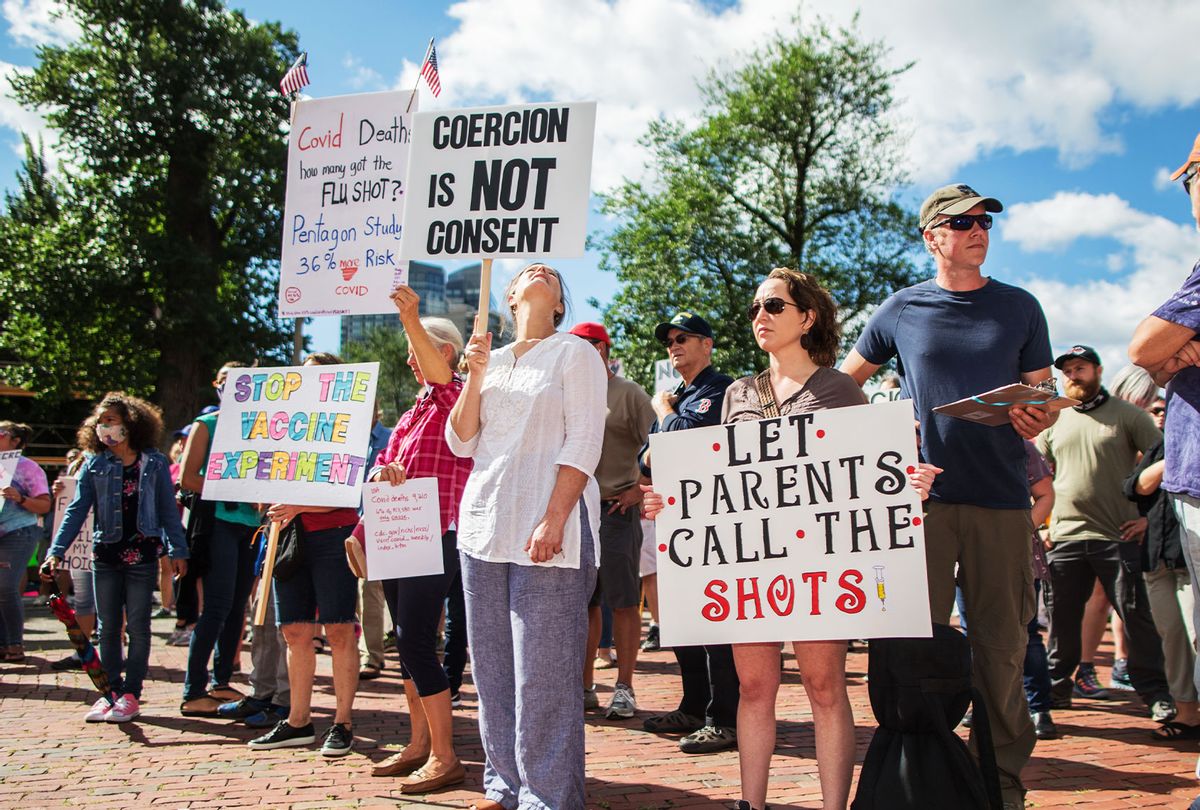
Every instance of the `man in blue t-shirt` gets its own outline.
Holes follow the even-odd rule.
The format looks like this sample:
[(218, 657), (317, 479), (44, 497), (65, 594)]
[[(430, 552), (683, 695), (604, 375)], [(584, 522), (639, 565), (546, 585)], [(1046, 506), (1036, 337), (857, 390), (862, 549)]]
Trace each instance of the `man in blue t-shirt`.
[[(1181, 288), (1138, 326), (1129, 349), (1130, 358), (1149, 372), (1159, 386), (1167, 386), (1167, 403), (1164, 437), (1165, 464), (1161, 488), (1168, 493), (1183, 531), (1184, 558), (1191, 578), (1193, 595), (1197, 600), (1196, 617), (1200, 619), (1200, 437), (1200, 340), (1200, 263), (1197, 263)], [(1172, 176), (1172, 180), (1181, 178), (1190, 199), (1193, 218), (1200, 229), (1200, 183), (1196, 180), (1200, 167), (1200, 138), (1199, 134), (1186, 161)], [(1200, 666), (1199, 662), (1193, 678), (1200, 687)]]
[(903, 397), (912, 398), (919, 424), (922, 459), (941, 468), (926, 506), (925, 537), (932, 621), (948, 624), (955, 598), (955, 565), (971, 624), (974, 679), (986, 699), (1006, 807), (1023, 807), (1024, 788), (1019, 775), (1034, 747), (1035, 737), (1022, 684), (1027, 625), (1033, 614), (1030, 499), (1023, 439), (1032, 439), (1055, 420), (1040, 407), (1012, 407), (1009, 425), (993, 427), (934, 413), (932, 408), (1016, 382), (1053, 385), (1047, 324), (1039, 303), (1029, 292), (982, 275), (993, 214), (1004, 210), (1000, 202), (961, 183), (938, 189), (922, 204), (919, 221), (924, 244), (936, 263), (936, 278), (896, 292), (877, 309), (841, 368), (862, 384), (890, 359), (896, 358)]

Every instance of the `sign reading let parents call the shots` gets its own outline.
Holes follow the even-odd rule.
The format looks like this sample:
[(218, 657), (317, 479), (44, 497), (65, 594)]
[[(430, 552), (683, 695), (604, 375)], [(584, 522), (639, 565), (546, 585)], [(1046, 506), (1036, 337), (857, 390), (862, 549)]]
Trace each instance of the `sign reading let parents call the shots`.
[(927, 637), (931, 634), (921, 503), (906, 474), (918, 461), (910, 402), (890, 402), (651, 435), (655, 490), (664, 496), (665, 507), (656, 520), (662, 642), (664, 646), (726, 643), (895, 637)]
[(284, 317), (384, 313), (395, 312), (388, 295), (398, 284), (407, 283), (407, 264), (399, 259), (412, 121), (406, 110), (414, 96), (407, 92), (386, 92), (298, 101), (290, 133), (280, 276), (279, 314)]
[(213, 443), (205, 471), (203, 496), (206, 500), (344, 507), (359, 507), (362, 484), (368, 472), (366, 456), (374, 410), (379, 363), (231, 369), (224, 389)]

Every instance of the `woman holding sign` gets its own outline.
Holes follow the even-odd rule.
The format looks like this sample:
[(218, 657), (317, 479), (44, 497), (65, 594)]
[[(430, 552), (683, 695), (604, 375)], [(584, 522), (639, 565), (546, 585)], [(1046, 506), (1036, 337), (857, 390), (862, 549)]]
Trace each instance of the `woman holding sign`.
[[(849, 376), (833, 368), (841, 340), (836, 305), (828, 292), (811, 276), (786, 268), (775, 268), (759, 287), (748, 312), (756, 342), (769, 356), (769, 369), (760, 374), (735, 381), (726, 392), (721, 421), (726, 423), (866, 404), (867, 400), (858, 384)], [(845, 808), (848, 801), (855, 753), (854, 722), (845, 682), (846, 640), (793, 642), (793, 650), (812, 709), (823, 808)], [(765, 807), (770, 763), (776, 740), (775, 703), (780, 682), (781, 650), (778, 643), (749, 643), (732, 645), (740, 686), (740, 699), (737, 718), (742, 795), (738, 810), (760, 810)], [(937, 469), (926, 466), (909, 477), (912, 484), (925, 493)], [(662, 495), (648, 491), (643, 509), (650, 518), (662, 510)]]
[[(0, 570), (0, 660), (10, 664), (24, 662), (23, 637), (24, 609), (20, 589), (20, 583), (41, 536), (38, 517), (50, 511), (51, 499), (45, 473), (38, 464), (21, 454), (16, 460), (11, 479), (0, 490), (3, 499), (0, 503), (0, 560), (5, 564)], [(17, 453), (23, 451), (32, 435), (30, 426), (9, 421), (0, 421), (0, 453)]]
[(474, 334), (465, 353), (469, 376), (445, 432), (453, 453), (475, 460), (460, 508), (458, 539), (485, 755), (484, 798), (474, 805), (481, 810), (532, 806), (571, 810), (585, 807), (583, 673), (587, 630), (587, 605), (596, 580), (599, 491), (593, 476), (602, 449), (607, 379), (599, 354), (583, 339), (555, 331), (565, 315), (566, 301), (560, 273), (542, 264), (531, 264), (510, 281), (504, 300), (516, 323), (516, 342), (491, 352), (491, 334)]

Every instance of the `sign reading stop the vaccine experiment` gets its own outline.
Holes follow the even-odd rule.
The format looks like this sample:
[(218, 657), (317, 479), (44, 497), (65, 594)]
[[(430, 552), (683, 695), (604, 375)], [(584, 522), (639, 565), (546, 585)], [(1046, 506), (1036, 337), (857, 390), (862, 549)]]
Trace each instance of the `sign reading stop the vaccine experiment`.
[(664, 496), (666, 506), (656, 521), (662, 641), (664, 646), (749, 642), (927, 636), (931, 634), (921, 504), (905, 473), (918, 460), (910, 403), (898, 402), (827, 410), (691, 430), (653, 434), (650, 438), (655, 490)]
[(298, 101), (290, 133), (279, 291), (279, 315), (286, 317), (382, 313), (395, 312), (388, 295), (398, 284), (407, 283), (407, 265), (399, 256), (412, 121), (406, 110), (411, 96), (409, 92), (387, 92)]
[(363, 480), (368, 473), (366, 456), (373, 415), (379, 363), (231, 369), (224, 389), (215, 435), (205, 471), (205, 500), (345, 507), (358, 507)]
[(412, 149), (401, 255), (402, 259), (503, 258), (572, 258), (584, 254), (596, 107), (595, 102), (533, 104), (421, 113), (414, 116)]

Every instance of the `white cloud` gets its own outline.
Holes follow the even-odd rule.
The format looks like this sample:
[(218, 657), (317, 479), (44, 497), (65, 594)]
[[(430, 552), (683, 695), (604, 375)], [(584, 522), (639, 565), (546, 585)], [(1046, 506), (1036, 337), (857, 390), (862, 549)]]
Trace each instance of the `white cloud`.
[(61, 15), (62, 4), (54, 0), (3, 0), (0, 11), (9, 25), (9, 33), (19, 46), (34, 47), (46, 44), (61, 45), (78, 37), (79, 29), (74, 20)]
[(20, 105), (11, 95), (10, 77), (19, 73), (28, 73), (32, 69), (0, 61), (0, 127), (5, 127), (19, 134), (10, 143), (11, 148), (20, 156), (24, 157), (24, 148), (19, 133), (28, 134), (36, 145), (40, 138), (44, 146), (47, 159), (52, 168), (56, 165), (59, 157), (56, 152), (58, 141), (56, 133), (48, 127), (41, 115)]
[(360, 59), (352, 55), (347, 55), (343, 61), (343, 67), (351, 73), (347, 81), (353, 89), (361, 92), (378, 91), (386, 88), (386, 83), (382, 75), (377, 71), (362, 63)]
[(1177, 181), (1170, 179), (1173, 171), (1166, 167), (1160, 167), (1156, 172), (1154, 178), (1154, 186), (1156, 190), (1161, 191), (1172, 189)]
[(1136, 325), (1182, 284), (1200, 255), (1200, 241), (1195, 228), (1135, 209), (1118, 196), (1061, 192), (1049, 199), (1010, 206), (1001, 226), (1003, 239), (1016, 242), (1023, 250), (1031, 252), (1065, 252), (1084, 239), (1114, 239), (1132, 262), (1132, 271), (1120, 279), (1098, 278), (1077, 284), (1037, 277), (1021, 279), (1017, 282), (1039, 298), (1049, 322), (1052, 341), (1057, 351), (1079, 342), (1097, 347), (1111, 374), (1128, 362), (1126, 348)]

